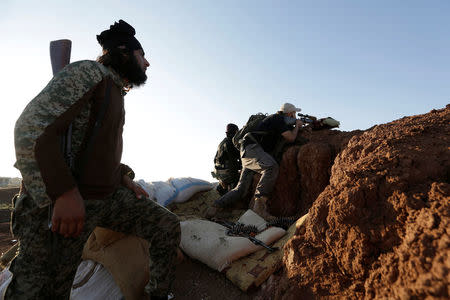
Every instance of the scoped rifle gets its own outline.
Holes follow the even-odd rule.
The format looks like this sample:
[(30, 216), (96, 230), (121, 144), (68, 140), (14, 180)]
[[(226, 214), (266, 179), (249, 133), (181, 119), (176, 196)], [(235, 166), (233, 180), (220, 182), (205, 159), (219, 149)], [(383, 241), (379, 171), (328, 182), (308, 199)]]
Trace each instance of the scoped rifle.
[(227, 235), (232, 236), (237, 236), (244, 237), (250, 240), (253, 244), (264, 247), (265, 248), (271, 253), (279, 249), (278, 247), (273, 247), (269, 246), (260, 240), (255, 238), (253, 235), (258, 233), (258, 231), (256, 227), (255, 226), (247, 225), (242, 224), (238, 222), (236, 223), (228, 221), (215, 221), (218, 223), (222, 225), (228, 229), (226, 233)]
[(304, 114), (298, 113), (299, 118), (303, 123), (308, 124), (313, 124), (316, 120), (317, 122), (317, 118), (316, 117)]

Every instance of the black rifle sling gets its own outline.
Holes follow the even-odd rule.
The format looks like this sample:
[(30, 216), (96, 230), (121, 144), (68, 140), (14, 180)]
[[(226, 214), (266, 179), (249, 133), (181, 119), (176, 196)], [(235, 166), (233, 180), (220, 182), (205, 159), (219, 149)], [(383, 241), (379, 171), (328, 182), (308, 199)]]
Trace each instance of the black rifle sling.
[(72, 151), (72, 146), (71, 148), (72, 142), (72, 133), (73, 123), (70, 123), (65, 135), (64, 139), (66, 144), (64, 154), (65, 152), (65, 158), (68, 165), (71, 170), (73, 169), (74, 165), (74, 157)]
[(94, 141), (102, 124), (104, 117), (110, 101), (110, 96), (112, 85), (111, 79), (108, 79), (106, 88), (105, 95), (98, 114), (93, 127), (92, 133), (88, 140), (84, 154), (81, 156), (75, 172), (75, 177), (79, 177), (81, 176), (87, 161), (87, 160), (92, 152), (93, 148)]

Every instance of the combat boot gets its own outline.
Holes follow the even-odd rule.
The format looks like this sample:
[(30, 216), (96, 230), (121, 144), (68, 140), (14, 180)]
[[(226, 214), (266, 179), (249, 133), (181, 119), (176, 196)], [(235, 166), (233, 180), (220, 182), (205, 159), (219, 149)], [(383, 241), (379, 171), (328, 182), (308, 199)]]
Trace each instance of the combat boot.
[(260, 196), (262, 197), (255, 198), (254, 201), (253, 211), (267, 221), (269, 221), (275, 219), (275, 217), (269, 214), (267, 209), (267, 205), (268, 197), (266, 196)]

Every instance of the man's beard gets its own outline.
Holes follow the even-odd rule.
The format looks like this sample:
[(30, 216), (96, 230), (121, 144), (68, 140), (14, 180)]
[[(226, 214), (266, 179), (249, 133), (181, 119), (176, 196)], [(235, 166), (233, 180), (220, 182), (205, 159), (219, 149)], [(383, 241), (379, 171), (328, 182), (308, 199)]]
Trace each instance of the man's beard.
[(142, 85), (145, 84), (146, 80), (147, 80), (147, 76), (144, 71), (138, 63), (136, 57), (135, 58), (133, 54), (128, 61), (120, 66), (118, 71), (122, 76), (128, 80), (129, 85), (137, 87)]
[(98, 58), (98, 61), (104, 65), (112, 68), (119, 74), (121, 78), (128, 80), (128, 88), (132, 88), (134, 86), (138, 86), (142, 85), (146, 82), (147, 78), (144, 70), (140, 66), (136, 58), (131, 50), (115, 48), (110, 50)]

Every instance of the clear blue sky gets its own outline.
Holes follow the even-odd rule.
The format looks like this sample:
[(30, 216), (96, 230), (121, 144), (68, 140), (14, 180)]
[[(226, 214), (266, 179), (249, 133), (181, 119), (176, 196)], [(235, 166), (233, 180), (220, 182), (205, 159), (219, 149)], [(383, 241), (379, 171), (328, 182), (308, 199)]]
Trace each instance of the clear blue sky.
[(331, 116), (341, 122), (341, 130), (364, 129), (409, 115), (421, 114), (449, 104), (450, 86), (450, 34), (450, 1), (169, 1), (72, 1), (0, 1), (1, 46), (0, 50), (1, 80), (3, 88), (0, 116), (0, 134), (2, 141), (0, 148), (0, 176), (19, 176), (13, 167), (14, 159), (13, 130), (15, 121), (25, 106), (52, 79), (48, 48), (51, 40), (69, 38), (73, 41), (72, 61), (95, 58), (102, 52), (94, 36), (121, 18), (134, 26), (151, 64), (148, 83), (144, 87), (132, 91), (126, 97), (126, 117), (123, 161), (134, 168), (138, 177), (148, 181), (165, 180), (170, 177), (189, 176), (211, 180), (212, 161), (218, 144), (224, 136), (225, 125), (231, 121), (242, 127), (250, 114), (261, 112), (274, 113), (284, 101), (301, 106), (303, 112), (321, 117)]

